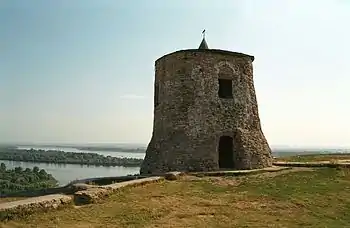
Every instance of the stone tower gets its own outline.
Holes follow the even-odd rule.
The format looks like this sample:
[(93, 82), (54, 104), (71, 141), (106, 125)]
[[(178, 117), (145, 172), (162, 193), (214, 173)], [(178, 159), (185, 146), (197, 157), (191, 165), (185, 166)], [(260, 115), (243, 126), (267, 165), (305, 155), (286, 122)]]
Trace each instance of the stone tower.
[(251, 169), (267, 167), (272, 165), (271, 150), (261, 129), (253, 78), (253, 56), (229, 51), (214, 49), (209, 49), (204, 37), (198, 49), (181, 50), (166, 55), (155, 61), (154, 102), (154, 118), (152, 138), (147, 148), (145, 158), (140, 170), (140, 174), (157, 174), (169, 171), (210, 171), (222, 169)]

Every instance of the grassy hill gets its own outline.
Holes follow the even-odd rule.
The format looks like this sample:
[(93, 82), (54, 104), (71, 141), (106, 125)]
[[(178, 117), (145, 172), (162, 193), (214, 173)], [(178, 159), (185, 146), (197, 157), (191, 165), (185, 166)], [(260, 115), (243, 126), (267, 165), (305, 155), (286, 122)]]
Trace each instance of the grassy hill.
[(205, 177), (201, 178), (190, 176), (186, 176), (180, 180), (171, 182), (156, 183), (131, 189), (125, 189), (102, 201), (101, 203), (78, 207), (72, 207), (40, 214), (35, 214), (23, 220), (11, 221), (0, 226), (5, 228), (14, 227), (148, 227), (284, 227), (350, 227), (350, 169), (342, 169), (320, 168), (315, 169), (303, 168), (295, 168), (279, 172), (240, 177)]

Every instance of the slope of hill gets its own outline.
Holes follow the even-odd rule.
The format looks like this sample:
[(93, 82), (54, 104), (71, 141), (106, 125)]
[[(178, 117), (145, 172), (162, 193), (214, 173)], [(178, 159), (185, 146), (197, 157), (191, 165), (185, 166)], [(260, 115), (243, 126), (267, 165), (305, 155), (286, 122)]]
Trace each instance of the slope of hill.
[(276, 227), (350, 227), (350, 216), (348, 212), (350, 207), (350, 170), (325, 168), (312, 169), (306, 168), (295, 168), (291, 170), (279, 172), (240, 177), (200, 177), (186, 176), (177, 181), (157, 183), (135, 188), (124, 189), (99, 203), (78, 207), (70, 207), (55, 211), (32, 215), (23, 220), (11, 221), (0, 226), (5, 228), (16, 227), (154, 227), (271, 227), (272, 224)]

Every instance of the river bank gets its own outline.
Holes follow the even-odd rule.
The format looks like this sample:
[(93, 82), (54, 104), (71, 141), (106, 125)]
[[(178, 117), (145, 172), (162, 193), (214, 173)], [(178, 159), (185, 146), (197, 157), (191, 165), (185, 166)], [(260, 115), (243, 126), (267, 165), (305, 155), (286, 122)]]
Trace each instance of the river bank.
[(63, 186), (74, 180), (87, 178), (94, 177), (103, 177), (118, 176), (122, 176), (130, 174), (139, 174), (139, 167), (120, 167), (122, 166), (110, 167), (96, 166), (69, 164), (54, 164), (44, 163), (22, 162), (14, 161), (0, 160), (0, 163), (4, 163), (9, 169), (20, 166), (24, 169), (27, 168), (33, 169), (36, 165), (40, 169), (44, 169), (48, 173), (52, 174), (59, 183), (59, 186)]
[[(24, 161), (0, 160), (0, 163), (4, 163), (9, 169), (17, 167), (28, 168), (32, 169), (36, 166), (41, 169), (43, 169), (48, 173), (52, 174), (57, 180), (59, 184), (59, 186), (63, 186), (74, 180), (95, 177), (103, 177), (122, 176), (130, 174), (139, 174), (139, 167), (137, 166), (132, 167), (112, 166), (109, 167), (105, 166), (85, 165), (77, 164), (59, 164), (38, 162)], [(113, 151), (115, 152), (107, 151), (93, 151), (79, 150), (75, 148), (71, 148), (67, 147), (66, 148), (58, 147), (25, 147), (21, 146), (16, 149), (27, 150), (31, 149), (40, 150), (61, 150), (65, 152), (82, 153), (94, 153), (105, 156), (109, 156), (119, 158), (127, 158), (142, 159), (146, 154), (138, 153), (125, 152)]]

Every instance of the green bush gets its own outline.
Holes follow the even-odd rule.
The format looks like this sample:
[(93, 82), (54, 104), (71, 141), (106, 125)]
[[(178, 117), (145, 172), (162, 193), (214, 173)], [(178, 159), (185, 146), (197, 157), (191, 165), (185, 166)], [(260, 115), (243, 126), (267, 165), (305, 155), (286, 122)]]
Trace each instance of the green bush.
[(44, 169), (40, 170), (38, 167), (34, 167), (33, 170), (27, 169), (24, 170), (20, 167), (16, 167), (13, 169), (7, 169), (5, 164), (1, 162), (0, 167), (0, 196), (21, 191), (27, 191), (43, 189), (50, 188), (58, 186), (58, 182), (52, 175), (47, 173)]

